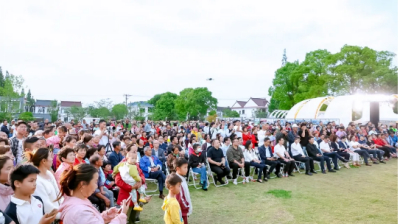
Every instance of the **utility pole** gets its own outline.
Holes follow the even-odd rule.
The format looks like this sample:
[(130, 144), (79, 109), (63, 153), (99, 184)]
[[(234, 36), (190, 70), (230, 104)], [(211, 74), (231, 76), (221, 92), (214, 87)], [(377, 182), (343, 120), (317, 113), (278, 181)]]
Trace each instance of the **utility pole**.
[(285, 65), (287, 62), (286, 49), (284, 49), (284, 52), (282, 60), (282, 66), (281, 67), (285, 66)]
[(128, 107), (127, 104), (128, 97), (132, 96), (133, 95), (125, 94), (123, 95), (125, 98), (126, 107)]

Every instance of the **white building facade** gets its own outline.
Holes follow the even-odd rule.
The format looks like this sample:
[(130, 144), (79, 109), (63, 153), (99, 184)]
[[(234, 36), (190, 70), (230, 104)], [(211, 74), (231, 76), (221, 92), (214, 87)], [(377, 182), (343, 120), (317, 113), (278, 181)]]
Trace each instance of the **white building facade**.
[(234, 104), (231, 108), (233, 111), (237, 111), (239, 114), (241, 118), (249, 119), (251, 118), (255, 118), (255, 114), (257, 110), (260, 110), (265, 112), (268, 111), (269, 102), (264, 98), (252, 98), (252, 97), (247, 101), (236, 101)]

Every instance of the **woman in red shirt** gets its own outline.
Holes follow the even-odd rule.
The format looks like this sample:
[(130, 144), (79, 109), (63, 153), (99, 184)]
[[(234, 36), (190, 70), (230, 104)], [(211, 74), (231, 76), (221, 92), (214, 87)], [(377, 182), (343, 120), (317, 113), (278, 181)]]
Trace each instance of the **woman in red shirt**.
[(86, 163), (84, 159), (86, 155), (87, 149), (88, 149), (86, 145), (83, 143), (81, 143), (77, 145), (74, 150), (75, 150), (76, 156), (74, 164), (73, 164), (74, 166), (80, 164), (84, 164)]

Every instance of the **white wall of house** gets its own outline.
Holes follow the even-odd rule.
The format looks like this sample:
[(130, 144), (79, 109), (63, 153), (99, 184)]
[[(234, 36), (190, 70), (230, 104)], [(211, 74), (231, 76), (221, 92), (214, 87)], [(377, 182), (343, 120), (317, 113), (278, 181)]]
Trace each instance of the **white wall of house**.
[(48, 107), (35, 107), (35, 113), (44, 114), (48, 114)]

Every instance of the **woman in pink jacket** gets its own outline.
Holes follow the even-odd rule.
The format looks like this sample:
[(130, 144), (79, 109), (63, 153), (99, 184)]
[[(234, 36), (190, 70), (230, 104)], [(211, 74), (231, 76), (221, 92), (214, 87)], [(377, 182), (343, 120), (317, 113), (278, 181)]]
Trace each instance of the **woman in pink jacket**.
[(8, 177), (10, 172), (13, 168), (13, 161), (9, 156), (5, 155), (0, 155), (0, 210), (4, 211), (10, 202), (13, 191), (11, 187), (7, 184), (8, 182)]
[(100, 214), (92, 205), (88, 198), (88, 197), (94, 193), (98, 186), (98, 177), (99, 179), (98, 171), (94, 166), (87, 164), (80, 164), (72, 168), (67, 174), (62, 175), (60, 183), (61, 187), (60, 194), (58, 198), (59, 200), (64, 195), (64, 201), (59, 210), (61, 213), (61, 220), (66, 224), (79, 224), (83, 223), (88, 224), (102, 224), (106, 223), (115, 224), (126, 224), (127, 218), (126, 214), (128, 210), (129, 201), (125, 200), (122, 202), (121, 214), (118, 209), (114, 207)]

